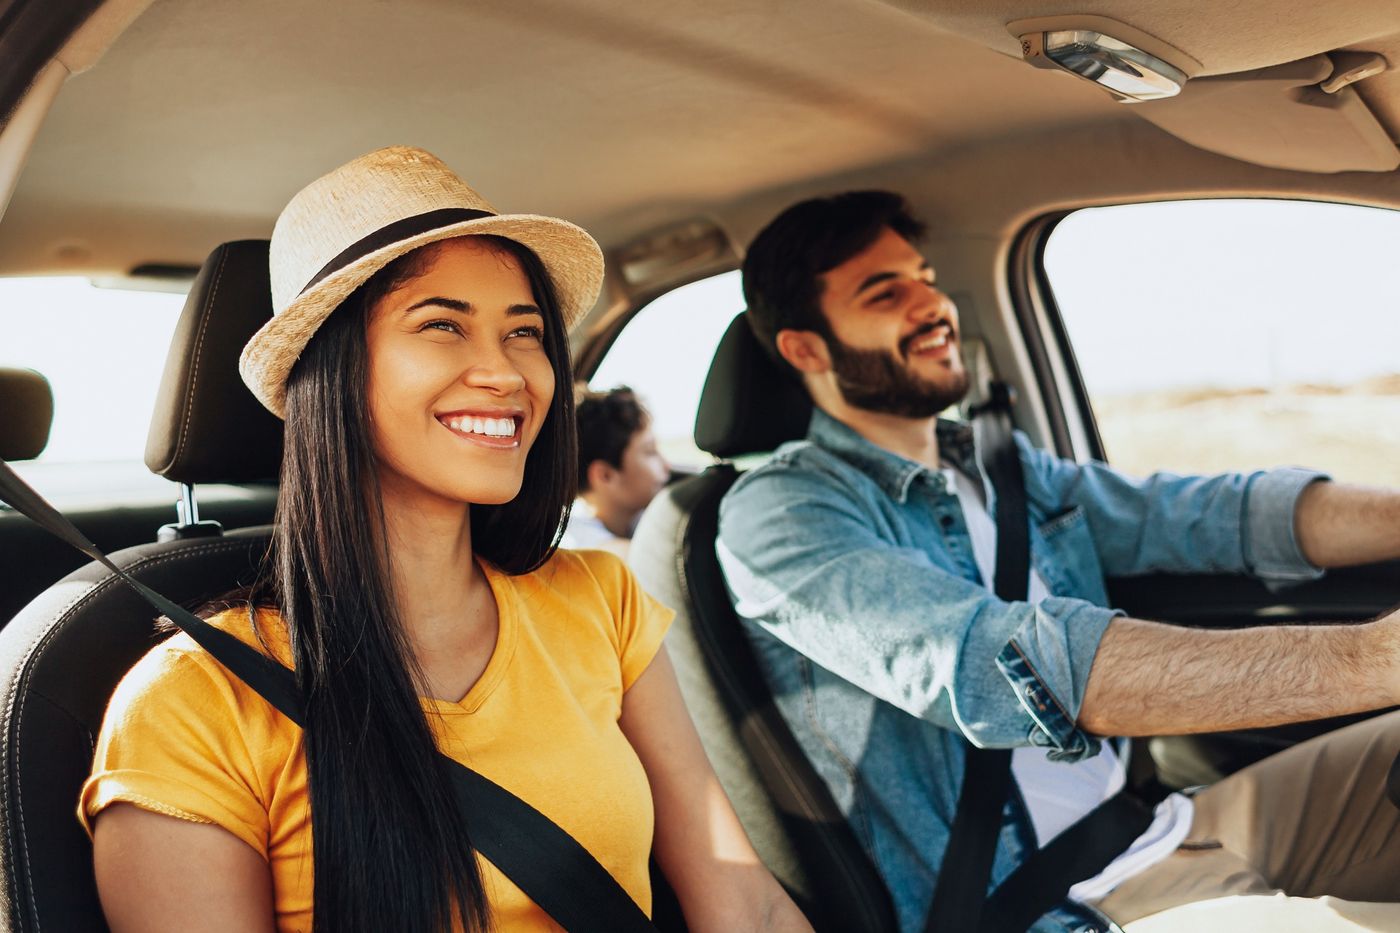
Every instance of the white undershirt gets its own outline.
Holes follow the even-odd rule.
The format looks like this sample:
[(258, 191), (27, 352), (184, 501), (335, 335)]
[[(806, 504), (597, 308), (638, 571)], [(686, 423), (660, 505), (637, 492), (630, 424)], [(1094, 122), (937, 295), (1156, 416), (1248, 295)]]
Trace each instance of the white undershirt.
[(628, 555), (630, 539), (619, 537), (606, 527), (593, 508), (586, 500), (581, 497), (575, 500), (569, 522), (564, 531), (560, 546), (569, 549), (596, 549), (610, 551), (625, 559)]
[[(1122, 755), (1127, 753), (1127, 740), (1121, 740), (1121, 751), (1108, 741), (1102, 741), (1100, 755), (1071, 763), (1051, 761), (1043, 748), (1019, 747), (1012, 752), (1012, 772), (1027, 807), (1038, 843), (1043, 846), (1124, 787), (1127, 780)], [(1193, 802), (1182, 794), (1172, 794), (1157, 805), (1151, 825), (1129, 848), (1094, 877), (1077, 883), (1067, 892), (1070, 899), (1083, 902), (1103, 898), (1119, 884), (1169, 855), (1188, 835), (1193, 815)], [(974, 558), (984, 581), (994, 580), (997, 528), (986, 507), (986, 493), (979, 483), (952, 467), (943, 468), (949, 486), (959, 498), (971, 540)], [(1051, 594), (1041, 575), (1031, 568), (1027, 601), (1035, 605)]]

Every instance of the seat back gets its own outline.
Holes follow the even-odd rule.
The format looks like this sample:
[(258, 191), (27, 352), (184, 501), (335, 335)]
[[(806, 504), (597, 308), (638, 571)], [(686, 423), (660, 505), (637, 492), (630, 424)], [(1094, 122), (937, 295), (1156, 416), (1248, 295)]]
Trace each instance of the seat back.
[[(95, 742), (110, 695), (127, 670), (163, 636), (154, 625), (155, 611), (103, 565), (91, 563), (67, 575), (29, 602), (0, 632), (0, 922), (0, 930), (82, 933), (107, 929), (97, 896), (90, 843), (76, 817), (80, 790), (91, 768)], [(276, 478), (281, 439), (280, 422), (259, 407), (237, 375), (236, 358), (247, 336), (271, 316), (266, 240), (221, 245), (205, 264), (190, 293), (171, 348), (147, 448), (148, 463), (159, 473), (182, 483), (225, 483)], [(254, 581), (271, 540), (269, 525), (198, 538), (186, 538), (123, 549), (109, 555), (118, 566), (177, 603), (194, 606)]]
[[(103, 566), (94, 562), (66, 576), (30, 603), (0, 633), (0, 866), (0, 920), (5, 930), (80, 933), (107, 929), (97, 899), (90, 842), (75, 816), (81, 787), (91, 768), (94, 744), (109, 697), (128, 669), (159, 640), (152, 607)], [(116, 564), (179, 604), (195, 604), (234, 587), (251, 583), (270, 539), (270, 528), (240, 529), (220, 537), (137, 546), (110, 555)]]
[[(818, 931), (896, 931), (897, 927), (890, 895), (824, 784), (804, 755), (777, 708), (729, 598), (714, 550), (720, 502), (739, 474), (731, 463), (722, 463), (666, 489), (647, 509), (634, 535), (628, 558), (645, 589), (678, 612), (666, 642), (688, 705), (717, 774), (761, 858), (799, 904)], [(804, 391), (767, 359), (740, 314), (721, 341), (704, 388), (696, 428), (697, 441), (711, 452), (734, 457), (764, 451), (805, 434), (811, 410)]]

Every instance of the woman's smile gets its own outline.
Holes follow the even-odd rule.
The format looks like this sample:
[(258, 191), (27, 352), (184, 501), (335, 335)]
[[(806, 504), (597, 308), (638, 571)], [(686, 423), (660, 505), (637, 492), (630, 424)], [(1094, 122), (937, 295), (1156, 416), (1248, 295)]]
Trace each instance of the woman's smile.
[(520, 427), (524, 420), (524, 413), (516, 411), (489, 412), (455, 412), (436, 415), (436, 419), (446, 428), (462, 440), (490, 448), (511, 449), (520, 447)]

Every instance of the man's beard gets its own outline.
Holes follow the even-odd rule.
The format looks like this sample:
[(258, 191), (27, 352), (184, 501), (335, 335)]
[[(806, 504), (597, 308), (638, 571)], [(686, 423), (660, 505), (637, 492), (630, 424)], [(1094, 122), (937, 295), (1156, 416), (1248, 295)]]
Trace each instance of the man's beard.
[[(969, 389), (969, 378), (965, 370), (949, 371), (947, 383), (942, 385), (913, 374), (890, 351), (861, 349), (845, 344), (833, 334), (826, 334), (838, 390), (848, 404), (867, 411), (909, 418), (926, 418), (934, 416), (962, 400)], [(901, 341), (901, 348), (905, 350), (913, 341), (934, 328), (929, 326)]]

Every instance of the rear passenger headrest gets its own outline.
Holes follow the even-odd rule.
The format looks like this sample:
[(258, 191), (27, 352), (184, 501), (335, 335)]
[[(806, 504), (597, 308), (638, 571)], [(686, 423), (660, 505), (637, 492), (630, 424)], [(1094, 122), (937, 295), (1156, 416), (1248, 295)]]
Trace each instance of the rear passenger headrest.
[(0, 420), (0, 459), (11, 461), (34, 459), (41, 454), (48, 442), (54, 411), (52, 390), (46, 378), (39, 373), (28, 369), (0, 368), (0, 412), (5, 413)]
[(784, 442), (805, 437), (813, 407), (804, 387), (769, 357), (752, 333), (745, 314), (741, 312), (730, 324), (718, 346), (702, 391), (695, 427), (695, 441), (700, 448), (718, 457), (725, 458), (771, 451)]
[(192, 484), (276, 481), (280, 470), (283, 423), (259, 403), (242, 381), (238, 371), (238, 356), (251, 335), (272, 316), (268, 261), (268, 240), (244, 240), (220, 245), (205, 262), (193, 284), (173, 336), (147, 440), (145, 462), (151, 470), (173, 481)]

